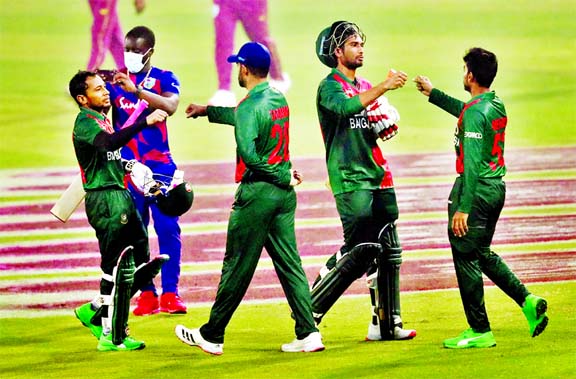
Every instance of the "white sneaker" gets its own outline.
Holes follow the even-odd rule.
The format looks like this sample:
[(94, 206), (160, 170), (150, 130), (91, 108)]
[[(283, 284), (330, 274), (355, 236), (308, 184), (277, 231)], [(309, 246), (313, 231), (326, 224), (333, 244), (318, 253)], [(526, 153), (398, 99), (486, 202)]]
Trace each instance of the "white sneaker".
[[(417, 335), (416, 330), (408, 329), (403, 329), (398, 326), (394, 326), (394, 340), (408, 340), (413, 338)], [(369, 324), (368, 331), (367, 335), (365, 339), (367, 341), (377, 341), (382, 340), (380, 329), (379, 325), (375, 325), (370, 322)]]
[(269, 83), (271, 87), (273, 87), (277, 89), (284, 94), (286, 94), (291, 86), (291, 80), (288, 74), (287, 73), (283, 73), (282, 75), (282, 79), (278, 80), (272, 79), (270, 79)]
[(397, 340), (407, 340), (412, 339), (417, 336), (416, 335), (416, 330), (408, 329), (403, 329), (399, 326), (395, 326), (394, 331), (394, 339)]
[(322, 342), (322, 338), (319, 332), (310, 333), (306, 338), (301, 340), (295, 339), (290, 343), (282, 345), (281, 350), (284, 352), (317, 352), (326, 349)]
[(370, 322), (368, 327), (368, 331), (367, 335), (365, 339), (367, 341), (376, 341), (381, 340), (381, 334), (380, 330), (379, 325), (375, 325)]
[(208, 101), (208, 105), (216, 106), (229, 107), (235, 107), (237, 104), (236, 97), (234, 93), (228, 90), (218, 89), (214, 94)]
[(182, 342), (187, 344), (191, 346), (196, 346), (202, 349), (204, 352), (215, 355), (223, 355), (223, 344), (213, 343), (205, 340), (202, 336), (199, 329), (189, 329), (182, 325), (177, 325), (175, 328), (175, 334)]

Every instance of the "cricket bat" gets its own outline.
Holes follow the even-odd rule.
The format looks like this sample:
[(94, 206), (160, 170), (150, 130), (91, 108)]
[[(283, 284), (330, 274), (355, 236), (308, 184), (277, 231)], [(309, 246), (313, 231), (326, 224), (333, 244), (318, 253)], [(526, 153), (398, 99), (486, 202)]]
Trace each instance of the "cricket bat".
[[(78, 174), (52, 207), (50, 211), (51, 214), (64, 223), (67, 222), (70, 217), (78, 207), (83, 200), (85, 196), (81, 174)], [(148, 106), (148, 102), (144, 100), (140, 100), (137, 107), (122, 126), (122, 128), (132, 125), (140, 115)]]

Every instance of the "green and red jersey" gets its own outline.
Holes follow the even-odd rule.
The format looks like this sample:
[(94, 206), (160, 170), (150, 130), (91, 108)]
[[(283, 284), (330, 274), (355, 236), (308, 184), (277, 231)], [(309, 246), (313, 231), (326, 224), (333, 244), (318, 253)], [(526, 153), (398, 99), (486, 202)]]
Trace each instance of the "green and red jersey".
[(362, 78), (356, 78), (352, 81), (334, 67), (331, 72), (319, 85), (316, 102), (318, 115), (326, 152), (326, 162), (331, 187), (334, 195), (359, 190), (369, 190), (393, 187), (393, 179), (387, 163), (377, 143), (377, 138), (370, 125), (364, 108), (361, 103), (358, 94), (373, 87), (368, 81)]
[(291, 166), (289, 151), (289, 107), (283, 94), (269, 86), (268, 82), (263, 82), (252, 88), (236, 108), (207, 106), (207, 113), (210, 122), (233, 125), (235, 126), (235, 137), (237, 148), (236, 182), (264, 181), (287, 188), (290, 184), (291, 176), (290, 172)]
[(503, 102), (493, 91), (484, 93), (476, 96), (466, 103), (452, 97), (437, 89), (433, 89), (430, 94), (429, 101), (458, 118), (457, 128), (455, 132), (456, 170), (463, 178), (463, 190), (458, 211), (469, 214), (479, 179), (502, 178), (506, 173), (504, 157), (505, 130), (507, 123), (506, 111)]
[(79, 164), (81, 171), (83, 186), (86, 191), (92, 190), (116, 188), (121, 189), (125, 189), (125, 172), (122, 165), (120, 150), (114, 151), (108, 151), (99, 149), (94, 146), (94, 140), (97, 135), (103, 131), (110, 134), (114, 132), (112, 125), (107, 118), (103, 114), (87, 108), (81, 107), (76, 119), (73, 131), (73, 143), (77, 160)]

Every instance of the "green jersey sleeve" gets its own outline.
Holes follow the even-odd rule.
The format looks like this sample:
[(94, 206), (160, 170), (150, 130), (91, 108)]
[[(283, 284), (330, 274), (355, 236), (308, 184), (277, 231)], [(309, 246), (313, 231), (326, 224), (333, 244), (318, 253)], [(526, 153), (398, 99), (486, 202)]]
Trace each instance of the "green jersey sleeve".
[(430, 94), (428, 101), (433, 104), (437, 106), (456, 117), (459, 117), (465, 105), (465, 103), (448, 95), (440, 90), (433, 88)]
[(235, 108), (231, 107), (227, 107), (207, 106), (207, 114), (209, 122), (222, 124), (235, 125)]
[(349, 116), (361, 112), (364, 108), (360, 101), (359, 94), (351, 97), (347, 97), (344, 92), (342, 86), (339, 82), (332, 80), (324, 80), (319, 87), (318, 92), (318, 106), (328, 110), (334, 114), (340, 116)]

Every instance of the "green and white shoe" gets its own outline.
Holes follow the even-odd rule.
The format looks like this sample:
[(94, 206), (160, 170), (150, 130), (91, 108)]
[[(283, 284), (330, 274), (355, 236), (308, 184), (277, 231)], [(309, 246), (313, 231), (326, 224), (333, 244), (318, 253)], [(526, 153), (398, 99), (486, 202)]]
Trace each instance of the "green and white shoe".
[(124, 339), (121, 344), (115, 345), (112, 340), (112, 336), (111, 333), (106, 335), (103, 334), (100, 338), (97, 347), (97, 351), (123, 351), (140, 350), (145, 348), (145, 344), (143, 341), (139, 341), (129, 336)]
[(74, 311), (76, 318), (81, 321), (82, 324), (89, 329), (94, 336), (98, 339), (102, 336), (102, 330), (103, 329), (101, 325), (94, 325), (91, 321), (96, 312), (97, 311), (93, 310), (90, 302), (89, 302), (77, 308)]
[(535, 337), (542, 333), (545, 329), (548, 323), (548, 317), (546, 313), (547, 309), (547, 304), (546, 300), (540, 297), (530, 294), (525, 298), (525, 304), (522, 308), (522, 312), (523, 312), (528, 322), (531, 336)]
[(456, 337), (444, 340), (444, 347), (452, 349), (477, 348), (486, 348), (496, 346), (496, 342), (492, 332), (491, 331), (483, 333), (474, 332), (472, 328), (466, 330)]

